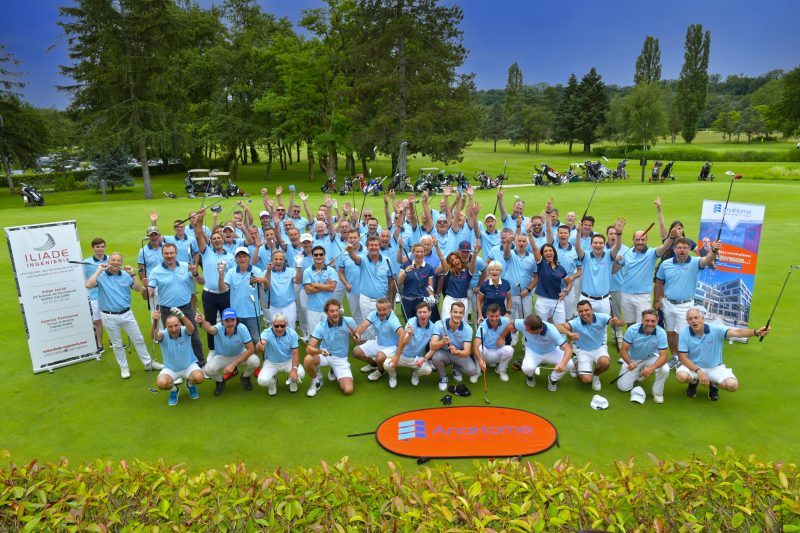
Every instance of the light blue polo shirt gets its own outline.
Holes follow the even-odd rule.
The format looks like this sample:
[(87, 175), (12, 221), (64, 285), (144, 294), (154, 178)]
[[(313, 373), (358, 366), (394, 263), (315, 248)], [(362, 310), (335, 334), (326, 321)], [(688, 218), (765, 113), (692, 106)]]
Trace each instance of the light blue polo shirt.
[(701, 268), (700, 265), (701, 258), (689, 256), (684, 263), (678, 263), (676, 257), (669, 259), (663, 261), (659, 267), (656, 276), (657, 279), (664, 281), (664, 294), (667, 299), (678, 300), (688, 300), (694, 297), (697, 282)]
[[(108, 262), (108, 257), (106, 254), (101, 260), (97, 260), (94, 255), (84, 258), (85, 263), (93, 263), (89, 265), (84, 264), (83, 268), (85, 279), (88, 280), (98, 268), (99, 264)], [(98, 300), (98, 286), (88, 289), (87, 288), (89, 300)]]
[(594, 313), (593, 321), (588, 324), (584, 323), (579, 316), (572, 319), (568, 323), (574, 333), (578, 333), (581, 337), (575, 343), (576, 347), (582, 350), (595, 350), (601, 348), (605, 343), (606, 327), (611, 318), (608, 314), (600, 313)]
[(336, 259), (337, 270), (341, 270), (343, 273), (345, 278), (352, 287), (351, 294), (360, 294), (360, 283), (361, 273), (360, 266), (356, 264), (348, 254), (344, 254)]
[(315, 234), (313, 237), (312, 246), (312, 252), (314, 247), (321, 246), (325, 250), (326, 258), (325, 256), (326, 263), (331, 261), (330, 260), (334, 257), (331, 253), (332, 242), (329, 236), (325, 235), (322, 237), (320, 237)]
[(690, 360), (695, 363), (698, 367), (705, 369), (713, 368), (722, 364), (722, 352), (725, 339), (729, 328), (715, 324), (704, 324), (704, 331), (703, 335), (697, 336), (688, 325), (680, 332), (678, 349), (679, 353), (687, 353)]
[(402, 329), (402, 325), (395, 313), (391, 310), (386, 320), (381, 320), (376, 311), (372, 311), (366, 319), (371, 323), (376, 332), (378, 345), (382, 347), (397, 347), (399, 338), (396, 332), (398, 329)]
[(214, 291), (219, 291), (219, 275), (217, 269), (218, 262), (225, 262), (226, 266), (225, 271), (235, 267), (236, 265), (234, 256), (232, 255), (223, 248), (219, 253), (215, 251), (211, 245), (206, 245), (205, 252), (200, 254), (205, 282), (205, 287)]
[(297, 332), (292, 328), (286, 328), (283, 335), (277, 336), (274, 331), (271, 327), (264, 330), (261, 334), (261, 339), (266, 340), (265, 353), (266, 360), (277, 364), (284, 363), (292, 359), (292, 351), (299, 348), (298, 337)]
[(252, 341), (249, 331), (244, 324), (238, 323), (232, 336), (226, 334), (224, 326), (220, 321), (215, 326), (217, 329), (217, 333), (214, 337), (215, 354), (227, 357), (235, 357), (240, 355), (245, 349), (245, 344)]
[(502, 226), (498, 229), (497, 225), (493, 233), (488, 233), (485, 229), (484, 223), (479, 221), (479, 226), (482, 250), (481, 251), (483, 259), (487, 259), (491, 250), (500, 245), (500, 230)]
[(167, 268), (163, 262), (149, 273), (148, 279), (150, 287), (158, 289), (159, 302), (161, 306), (172, 307), (179, 307), (189, 304), (193, 291), (194, 285), (191, 274), (188, 269), (186, 264), (176, 261), (174, 270)]
[(622, 292), (626, 294), (649, 294), (652, 290), (652, 284), (653, 274), (658, 258), (655, 248), (647, 248), (641, 253), (637, 252), (635, 247), (627, 250), (620, 261), (624, 275), (622, 287)]
[(475, 261), (475, 270), (470, 280), (469, 287), (472, 288), (478, 286), (480, 279), (482, 274), (485, 269), (485, 262), (483, 258), (477, 257)]
[(568, 248), (563, 248), (556, 243), (555, 247), (557, 254), (559, 264), (564, 267), (567, 274), (571, 276), (577, 272), (577, 268), (580, 263), (577, 257), (577, 252), (572, 244), (568, 244)]
[(440, 335), (439, 323), (434, 323), (429, 320), (427, 326), (423, 327), (419, 325), (418, 317), (410, 317), (407, 323), (407, 327), (410, 326), (413, 328), (413, 335), (409, 342), (403, 350), (403, 357), (421, 357), (426, 353), (428, 345), (433, 335)]
[(373, 262), (369, 257), (368, 252), (364, 252), (359, 255), (361, 262), (359, 266), (361, 274), (360, 277), (360, 284), (361, 294), (371, 298), (375, 298), (386, 297), (389, 292), (389, 285), (388, 281), (390, 274), (390, 265), (382, 255), (377, 263)]
[(142, 277), (149, 277), (149, 274), (164, 260), (161, 251), (161, 245), (155, 248), (152, 248), (149, 243), (145, 246), (140, 248), (137, 257), (137, 263), (144, 265), (147, 276), (144, 272)]
[(599, 259), (594, 254), (594, 253), (585, 249), (583, 258), (580, 262), (583, 268), (582, 283), (582, 292), (590, 296), (597, 297), (602, 297), (609, 294), (610, 290), (611, 272), (613, 264), (613, 260), (609, 249), (604, 249)]
[(177, 260), (185, 262), (189, 262), (192, 260), (194, 251), (197, 250), (196, 239), (194, 235), (187, 232), (184, 239), (179, 239), (174, 235), (164, 235), (164, 242), (176, 245), (177, 255)]
[(239, 247), (245, 246), (244, 240), (240, 238), (234, 237), (230, 245), (224, 241), (222, 245), (225, 250), (232, 255), (235, 255), (235, 250)]
[[(263, 271), (257, 267), (251, 265), (243, 272), (238, 271), (238, 266), (230, 269), (225, 274), (224, 280), (230, 289), (230, 305), (236, 312), (239, 318), (256, 318), (261, 316), (261, 307), (258, 303), (258, 284), (250, 285), (250, 279), (254, 277), (263, 277)], [(255, 303), (249, 299), (251, 295), (255, 301)]]
[(497, 342), (500, 337), (500, 335), (506, 326), (510, 323), (510, 319), (504, 316), (501, 316), (497, 328), (493, 328), (489, 325), (488, 320), (483, 322), (480, 326), (477, 327), (477, 338), (482, 339), (482, 345), (487, 349), (495, 350), (499, 348)]
[(107, 270), (98, 276), (97, 283), (100, 311), (119, 312), (131, 306), (131, 293), (130, 288), (133, 284), (133, 278), (126, 272), (121, 270), (116, 274), (112, 274)]
[[(516, 232), (517, 227), (517, 220), (512, 213), (507, 213), (506, 218), (502, 220), (502, 228), (506, 228)], [(530, 221), (530, 218), (524, 215), (522, 217), (521, 233), (525, 233), (527, 230), (527, 228)]]
[[(612, 265), (612, 273), (610, 283), (610, 291), (621, 291), (624, 283), (624, 278), (625, 276), (624, 269), (620, 269), (616, 274), (613, 274), (613, 262)], [(622, 244), (618, 255), (619, 257), (629, 251), (629, 247)], [(612, 257), (612, 261), (616, 258)]]
[(643, 360), (657, 354), (659, 350), (668, 350), (668, 345), (667, 334), (663, 328), (658, 325), (652, 334), (645, 334), (641, 323), (637, 323), (629, 327), (624, 335), (623, 340), (630, 345), (628, 353), (631, 359), (635, 361)]
[[(283, 220), (290, 220), (293, 222), (294, 226), (301, 234), (305, 232), (305, 230), (308, 225), (309, 221), (301, 216), (297, 218), (290, 217), (288, 214), (284, 216)], [(281, 225), (282, 229), (283, 227), (282, 223)]]
[[(266, 244), (262, 244), (258, 250), (258, 259), (253, 265), (266, 272), (267, 265), (271, 262), (272, 254), (272, 250), (269, 249)], [(255, 253), (256, 246), (251, 244), (247, 246), (251, 256), (251, 263)]]
[[(329, 280), (337, 280), (338, 276), (332, 267), (327, 267), (320, 271), (315, 270), (314, 264), (305, 269), (303, 273), (302, 280), (304, 286), (311, 283), (324, 284)], [(319, 292), (308, 294), (308, 310), (316, 312), (324, 312), (324, 302), (333, 297), (333, 293), (328, 291), (319, 291)]]
[(564, 338), (558, 331), (555, 326), (547, 322), (543, 322), (543, 330), (539, 333), (530, 333), (525, 329), (524, 320), (520, 319), (516, 319), (513, 323), (516, 330), (524, 335), (526, 342), (526, 348), (530, 349), (537, 354), (544, 355), (565, 344)]
[(547, 239), (546, 231), (543, 229), (542, 233), (539, 235), (533, 235), (534, 241), (538, 249), (541, 250), (541, 247), (548, 242)]
[[(304, 248), (301, 246), (300, 248), (296, 248), (289, 243), (286, 248), (286, 262), (289, 267), (293, 269), (296, 267), (295, 260), (296, 256), (301, 253), (304, 253)], [(287, 244), (289, 239), (286, 239)]]
[(442, 249), (443, 254), (446, 258), (449, 253), (458, 251), (458, 247), (462, 241), (466, 241), (470, 244), (470, 248), (474, 247), (475, 241), (475, 230), (469, 227), (468, 223), (465, 223), (457, 233), (452, 228), (448, 230), (449, 236), (447, 249), (443, 248)]
[[(457, 249), (458, 245), (461, 241), (457, 241), (455, 236), (449, 228), (444, 235), (435, 230), (431, 233), (431, 237), (438, 239), (439, 247), (446, 260), (447, 255), (451, 249)], [(432, 251), (434, 255), (437, 255), (434, 248)]]
[(294, 282), (296, 271), (284, 265), (284, 269), (280, 271), (273, 269), (270, 274), (270, 306), (282, 308), (287, 306), (296, 301), (294, 286)]
[(171, 338), (166, 328), (159, 330), (163, 337), (160, 343), (164, 364), (168, 369), (174, 372), (180, 372), (187, 368), (193, 363), (197, 363), (197, 359), (193, 352), (191, 344), (191, 336), (187, 334), (185, 326), (181, 326), (179, 336), (175, 339)]
[[(448, 326), (450, 323), (450, 319), (438, 321), (437, 326), (438, 329), (436, 335), (439, 336), (440, 340), (446, 335), (449, 339), (451, 346), (455, 346), (457, 349), (462, 350), (466, 342), (471, 342), (473, 338), (473, 332), (472, 327), (463, 321), (460, 323), (458, 328), (454, 331)], [(446, 346), (440, 349), (447, 349), (447, 346)]]
[(498, 260), (505, 266), (500, 276), (511, 284), (511, 294), (514, 296), (519, 296), (521, 291), (530, 285), (533, 275), (537, 270), (535, 259), (533, 254), (527, 251), (520, 257), (513, 248), (510, 252), (510, 257), (506, 260), (502, 252)]
[(341, 317), (337, 324), (331, 324), (327, 318), (319, 322), (312, 333), (312, 337), (320, 341), (319, 347), (328, 350), (331, 356), (342, 358), (347, 358), (351, 333), (350, 328), (355, 330), (356, 326), (355, 321), (350, 317)]

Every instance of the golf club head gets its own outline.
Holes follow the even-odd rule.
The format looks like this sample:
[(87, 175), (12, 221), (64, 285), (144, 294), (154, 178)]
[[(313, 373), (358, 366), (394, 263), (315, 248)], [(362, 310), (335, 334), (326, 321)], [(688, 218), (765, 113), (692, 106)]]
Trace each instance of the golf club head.
[(521, 199), (520, 196), (519, 196), (515, 194), (514, 197), (516, 200), (520, 200)]
[(373, 148), (373, 154), (377, 154), (377, 151), (378, 147), (376, 144)]
[(153, 387), (148, 387), (148, 391), (153, 394), (158, 394), (158, 389), (157, 389)]
[(736, 175), (733, 171), (729, 170), (725, 172), (725, 174), (732, 177)]
[(222, 208), (221, 205), (215, 205), (210, 208), (211, 211), (215, 213), (220, 213), (222, 212)]
[(790, 265), (790, 270), (796, 270), (800, 269), (800, 265)]
[(249, 295), (249, 298), (252, 303), (255, 304), (255, 299), (253, 295), (251, 295), (253, 294)]
[(605, 156), (601, 156), (604, 161), (607, 162), (608, 162), (608, 160)]

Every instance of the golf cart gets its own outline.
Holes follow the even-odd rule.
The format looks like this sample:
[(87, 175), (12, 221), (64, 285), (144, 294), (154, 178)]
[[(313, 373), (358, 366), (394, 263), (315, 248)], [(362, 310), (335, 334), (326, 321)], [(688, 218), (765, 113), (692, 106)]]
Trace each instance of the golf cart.
[[(210, 189), (213, 189), (206, 196), (221, 196), (227, 198), (238, 196), (245, 196), (244, 192), (235, 184), (231, 181), (230, 172), (217, 171), (215, 170), (210, 172), (210, 177), (217, 178), (217, 182), (211, 182)], [(225, 180), (225, 187), (223, 188), (219, 181)]]
[(212, 180), (216, 181), (216, 178), (211, 178), (209, 175), (210, 169), (189, 169), (185, 177), (185, 189), (189, 197), (190, 198), (194, 198), (199, 194), (204, 194)]

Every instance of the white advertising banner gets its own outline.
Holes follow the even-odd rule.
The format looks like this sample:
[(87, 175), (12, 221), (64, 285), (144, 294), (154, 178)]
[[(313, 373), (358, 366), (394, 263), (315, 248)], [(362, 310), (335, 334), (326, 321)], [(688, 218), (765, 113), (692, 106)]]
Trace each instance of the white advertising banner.
[(90, 306), (82, 266), (69, 261), (81, 262), (82, 256), (75, 220), (53, 223), (5, 228), (34, 372), (51, 371), (56, 368), (89, 359), (98, 359)]

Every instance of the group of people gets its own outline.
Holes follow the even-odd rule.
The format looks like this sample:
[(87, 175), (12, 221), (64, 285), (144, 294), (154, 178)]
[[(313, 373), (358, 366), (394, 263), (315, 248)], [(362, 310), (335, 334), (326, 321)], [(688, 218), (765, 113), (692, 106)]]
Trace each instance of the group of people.
[[(739, 386), (735, 376), (721, 361), (724, 338), (767, 335), (770, 329), (727, 328), (707, 323), (692, 301), (700, 270), (714, 267), (721, 243), (709, 242), (700, 247), (685, 235), (680, 220), (666, 226), (659, 198), (655, 202), (661, 238), (657, 247), (648, 247), (648, 230), (634, 231), (630, 247), (623, 244), (624, 217), (596, 233), (594, 216), (567, 213), (563, 222), (551, 200), (538, 212), (530, 211), (518, 196), (509, 212), (502, 189), (497, 191), (495, 211), (483, 215), (471, 187), (455, 194), (447, 187), (435, 208), (427, 193), (398, 200), (392, 192), (384, 196), (384, 228), (369, 208), (358, 209), (346, 201), (340, 213), (337, 201), (327, 196), (313, 215), (306, 195), (292, 190), (285, 204), (280, 186), (272, 198), (262, 189), (263, 209), (255, 216), (244, 202), (222, 221), (217, 211), (204, 208), (173, 221), (168, 235), (159, 229), (159, 214), (153, 210), (134, 271), (117, 252), (106, 257), (103, 238), (92, 241), (93, 254), (84, 263), (100, 349), (104, 326), (124, 378), (131, 377), (120, 333), (125, 330), (145, 368), (161, 370), (156, 385), (170, 391), (169, 405), (177, 404), (182, 380), (191, 399), (198, 398), (197, 384), (208, 378), (215, 382), (215, 396), (223, 393), (227, 380), (237, 374), (245, 390), (253, 390), (252, 377), (272, 395), (277, 394), (279, 373), (291, 393), (308, 376), (307, 396), (314, 397), (324, 384), (323, 368), (344, 394), (353, 394), (354, 383), (349, 356), (360, 361), (369, 381), (387, 379), (390, 389), (398, 386), (398, 368), (409, 368), (411, 386), (436, 370), (439, 391), (467, 378), (474, 383), (490, 367), (506, 382), (518, 339), (524, 339), (524, 357), (518, 367), (532, 388), (544, 365), (553, 365), (546, 386), (552, 392), (567, 372), (600, 391), (602, 374), (611, 367), (607, 336), (611, 335), (622, 359), (616, 388), (631, 393), (631, 400), (643, 402), (646, 395), (636, 383), (653, 376), (652, 396), (657, 403), (664, 402), (664, 385), (672, 367), (692, 398), (700, 384), (707, 386), (709, 399), (717, 400), (719, 387), (733, 392)], [(131, 312), (131, 290), (143, 293), (152, 312), (151, 336), (161, 347), (164, 364), (153, 361)], [(205, 330), (207, 353), (201, 341), (200, 329)], [(345, 297), (351, 316), (344, 316)]]

